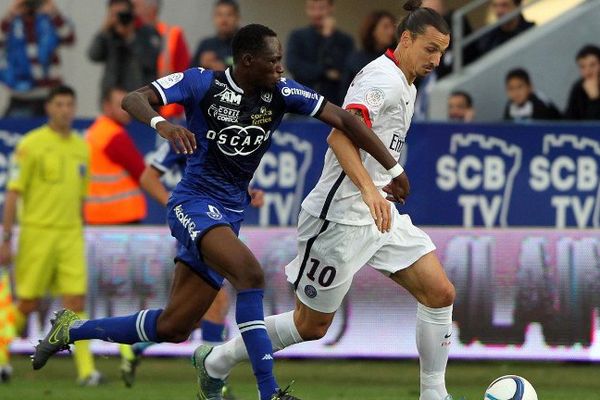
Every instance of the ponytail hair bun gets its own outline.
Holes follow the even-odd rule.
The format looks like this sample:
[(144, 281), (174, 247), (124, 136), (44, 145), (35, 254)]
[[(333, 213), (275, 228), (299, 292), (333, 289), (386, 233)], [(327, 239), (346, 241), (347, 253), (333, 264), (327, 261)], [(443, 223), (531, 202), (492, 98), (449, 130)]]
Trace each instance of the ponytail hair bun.
[(409, 12), (412, 12), (420, 8), (422, 4), (422, 0), (409, 0), (403, 5), (403, 9)]

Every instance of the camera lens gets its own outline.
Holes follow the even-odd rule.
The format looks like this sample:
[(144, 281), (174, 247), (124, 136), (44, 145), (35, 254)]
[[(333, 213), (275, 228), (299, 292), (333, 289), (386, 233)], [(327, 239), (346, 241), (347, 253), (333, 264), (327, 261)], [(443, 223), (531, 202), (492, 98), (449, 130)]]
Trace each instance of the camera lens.
[(118, 12), (118, 18), (119, 22), (123, 25), (128, 25), (133, 22), (134, 18), (133, 12), (129, 11)]

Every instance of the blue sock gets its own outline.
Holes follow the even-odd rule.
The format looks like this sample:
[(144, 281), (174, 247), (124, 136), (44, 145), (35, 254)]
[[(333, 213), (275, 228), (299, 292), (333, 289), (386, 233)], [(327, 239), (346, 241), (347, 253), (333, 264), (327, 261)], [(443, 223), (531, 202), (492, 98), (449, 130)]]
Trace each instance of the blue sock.
[(157, 343), (153, 342), (140, 342), (132, 345), (132, 349), (133, 353), (137, 356), (141, 355), (147, 348)]
[(226, 338), (225, 335), (225, 324), (219, 324), (211, 322), (206, 320), (202, 320), (200, 328), (201, 328), (202, 340), (205, 343), (216, 344), (220, 344), (224, 342)]
[(122, 317), (115, 317), (92, 320), (85, 320), (77, 321), (69, 328), (70, 340), (71, 343), (81, 340), (96, 339), (124, 344), (132, 344), (146, 341), (155, 342), (159, 342), (156, 331), (157, 320), (163, 309), (156, 309), (154, 310), (143, 310), (133, 315)]
[(266, 329), (264, 320), (263, 299), (264, 290), (260, 289), (250, 289), (248, 290), (240, 291), (237, 296), (236, 309), (236, 321), (244, 342), (257, 382), (261, 400), (270, 400), (273, 394), (277, 392), (278, 386), (273, 375), (273, 365), (274, 367), (272, 345)]

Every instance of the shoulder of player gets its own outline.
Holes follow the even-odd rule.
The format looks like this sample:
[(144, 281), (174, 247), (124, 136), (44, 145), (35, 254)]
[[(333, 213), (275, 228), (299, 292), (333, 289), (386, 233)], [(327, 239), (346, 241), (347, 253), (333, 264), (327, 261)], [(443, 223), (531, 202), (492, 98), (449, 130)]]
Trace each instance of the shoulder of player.
[(44, 137), (49, 133), (49, 129), (47, 125), (44, 125), (39, 127), (25, 133), (22, 137), (18, 144), (18, 147), (25, 148), (25, 147), (34, 146), (41, 140), (44, 140)]

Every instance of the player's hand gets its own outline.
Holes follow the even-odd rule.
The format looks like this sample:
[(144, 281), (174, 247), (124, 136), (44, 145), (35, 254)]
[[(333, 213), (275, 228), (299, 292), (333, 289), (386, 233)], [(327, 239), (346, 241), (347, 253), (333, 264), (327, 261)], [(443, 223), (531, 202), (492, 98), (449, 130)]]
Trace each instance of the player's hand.
[(12, 259), (12, 252), (11, 243), (9, 242), (3, 242), (0, 246), (0, 267), (9, 265)]
[(391, 205), (380, 193), (375, 186), (372, 186), (361, 192), (362, 198), (365, 203), (368, 207), (379, 231), (383, 233), (389, 232), (391, 225)]
[(252, 207), (259, 208), (263, 206), (264, 204), (264, 191), (259, 189), (249, 189), (249, 193), (251, 197), (251, 203), (250, 203)]
[(181, 126), (173, 124), (167, 121), (161, 121), (156, 124), (156, 130), (158, 134), (170, 142), (176, 152), (177, 153), (192, 154), (197, 148), (195, 136), (192, 132)]
[(387, 200), (400, 203), (405, 204), (407, 198), (410, 193), (410, 184), (405, 170), (402, 174), (395, 178), (387, 185), (383, 189), (384, 192), (387, 193)]

